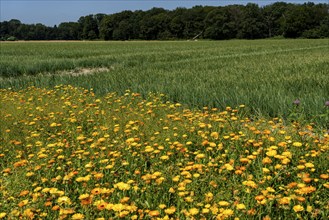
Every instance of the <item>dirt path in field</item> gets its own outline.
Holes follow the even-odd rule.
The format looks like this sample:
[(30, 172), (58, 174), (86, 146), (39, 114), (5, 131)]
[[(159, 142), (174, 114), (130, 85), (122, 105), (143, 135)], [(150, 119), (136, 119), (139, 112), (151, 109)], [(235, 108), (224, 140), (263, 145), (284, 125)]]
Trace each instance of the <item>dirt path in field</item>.
[(58, 74), (63, 75), (81, 76), (82, 75), (89, 75), (101, 72), (104, 72), (113, 70), (113, 67), (101, 67), (97, 68), (79, 68), (71, 70), (67, 70), (58, 72)]

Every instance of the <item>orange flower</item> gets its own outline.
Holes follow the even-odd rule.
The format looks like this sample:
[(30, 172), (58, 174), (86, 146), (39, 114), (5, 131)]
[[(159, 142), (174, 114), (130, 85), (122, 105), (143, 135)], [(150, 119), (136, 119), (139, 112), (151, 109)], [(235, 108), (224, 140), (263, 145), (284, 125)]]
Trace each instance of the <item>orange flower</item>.
[(94, 188), (91, 192), (92, 195), (97, 195), (101, 193), (102, 192), (101, 188)]
[(44, 206), (49, 207), (47, 206), (52, 206), (52, 202), (48, 201), (44, 203)]
[(154, 211), (151, 211), (147, 214), (153, 217), (156, 217), (160, 215), (160, 212), (156, 210), (152, 210)]
[(268, 164), (272, 163), (272, 161), (269, 157), (265, 157), (262, 161), (263, 164)]
[(21, 200), (23, 201), (19, 202), (18, 206), (21, 207), (22, 207), (28, 204), (29, 202), (29, 200), (27, 199), (25, 200)]
[(296, 187), (298, 184), (295, 182), (291, 182), (293, 183), (289, 183), (287, 186), (287, 188), (291, 189), (292, 188)]
[(283, 205), (287, 205), (291, 203), (290, 202), (291, 198), (287, 197), (284, 197), (279, 200), (279, 204)]
[(80, 202), (82, 206), (85, 205), (90, 205), (92, 202), (92, 197), (87, 197), (86, 199), (82, 199)]
[(61, 208), (57, 205), (56, 205), (52, 207), (52, 210), (55, 211), (59, 210)]
[(99, 204), (98, 203), (97, 208), (98, 210), (102, 210), (105, 209), (106, 205), (107, 207), (107, 203), (105, 202), (103, 202)]
[(95, 174), (94, 175), (95, 179), (100, 179), (104, 177), (104, 174), (102, 173), (97, 173)]
[(29, 190), (23, 190), (25, 191), (21, 191), (19, 195), (23, 197), (24, 196), (26, 196), (29, 192)]

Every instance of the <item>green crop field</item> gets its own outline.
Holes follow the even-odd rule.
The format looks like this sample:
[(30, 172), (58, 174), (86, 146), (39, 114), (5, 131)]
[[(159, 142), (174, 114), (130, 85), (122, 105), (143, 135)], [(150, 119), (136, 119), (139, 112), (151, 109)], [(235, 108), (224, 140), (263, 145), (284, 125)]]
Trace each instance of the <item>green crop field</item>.
[(329, 213), (329, 133), (329, 39), (309, 40), (262, 40), (143, 42), (1, 42), (0, 72), (0, 219), (220, 219), (242, 220), (247, 219), (329, 219)]
[[(273, 116), (287, 114), (294, 100), (300, 99), (304, 113), (308, 115), (320, 114), (323, 110), (324, 102), (329, 98), (329, 43), (327, 38), (320, 40), (262, 40), (252, 41), (238, 40), (232, 41), (162, 42), (43, 42), (1, 43), (0, 76), (0, 88), (23, 88), (32, 85), (46, 87), (62, 84), (69, 84), (93, 89), (98, 94), (105, 94), (109, 92), (117, 92), (122, 95), (126, 89), (145, 95), (149, 92), (157, 92), (166, 94), (170, 100), (183, 103), (191, 107), (217, 107), (234, 106), (245, 104), (258, 114), (263, 114)], [(106, 66), (95, 74), (79, 74), (79, 68), (98, 68)], [(76, 74), (58, 74), (59, 72), (74, 69)]]

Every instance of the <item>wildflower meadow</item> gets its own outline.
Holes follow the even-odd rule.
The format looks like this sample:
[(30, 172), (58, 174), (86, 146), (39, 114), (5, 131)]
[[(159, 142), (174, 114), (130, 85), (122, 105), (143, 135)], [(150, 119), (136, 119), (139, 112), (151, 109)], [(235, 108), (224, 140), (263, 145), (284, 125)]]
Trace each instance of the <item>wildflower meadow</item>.
[(329, 136), (326, 129), (316, 127), (311, 123), (300, 123), (296, 120), (285, 121), (280, 118), (253, 118), (248, 115), (247, 106), (242, 105), (222, 108), (212, 108), (192, 109), (180, 103), (169, 101), (165, 94), (157, 93), (149, 93), (146, 97), (128, 90), (122, 95), (111, 93), (101, 96), (96, 96), (93, 90), (67, 85), (58, 85), (51, 88), (28, 87), (20, 90), (0, 89), (0, 219), (210, 219), (325, 219), (329, 217)]

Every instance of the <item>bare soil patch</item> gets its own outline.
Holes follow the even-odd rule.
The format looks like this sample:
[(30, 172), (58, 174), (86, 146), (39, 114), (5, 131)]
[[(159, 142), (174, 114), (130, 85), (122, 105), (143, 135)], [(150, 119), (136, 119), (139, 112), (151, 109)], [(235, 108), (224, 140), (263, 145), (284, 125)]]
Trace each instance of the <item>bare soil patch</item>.
[(113, 70), (113, 67), (99, 67), (97, 68), (79, 68), (71, 70), (60, 71), (59, 74), (64, 75), (80, 76), (83, 75), (89, 75), (101, 72), (105, 72)]

